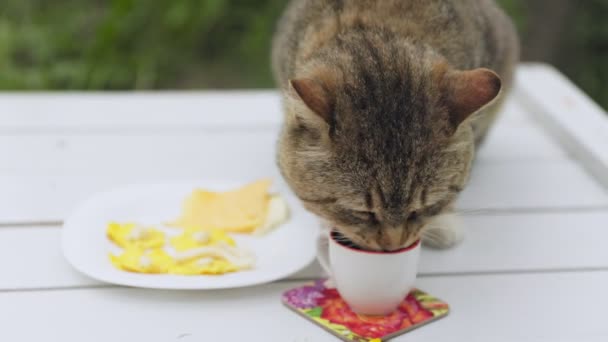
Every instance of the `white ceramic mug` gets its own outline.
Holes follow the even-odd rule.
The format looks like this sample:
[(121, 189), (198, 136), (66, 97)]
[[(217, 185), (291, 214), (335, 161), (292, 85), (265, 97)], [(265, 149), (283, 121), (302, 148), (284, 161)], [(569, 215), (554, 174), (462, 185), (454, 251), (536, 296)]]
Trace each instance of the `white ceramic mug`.
[(346, 246), (336, 241), (333, 234), (329, 232), (329, 237), (319, 239), (317, 245), (317, 253), (319, 262), (328, 275), (342, 297), (349, 305), (354, 312), (367, 315), (385, 315), (394, 311), (413, 288), (417, 273), (420, 250), (420, 240), (408, 247), (392, 252), (378, 252), (361, 250)]

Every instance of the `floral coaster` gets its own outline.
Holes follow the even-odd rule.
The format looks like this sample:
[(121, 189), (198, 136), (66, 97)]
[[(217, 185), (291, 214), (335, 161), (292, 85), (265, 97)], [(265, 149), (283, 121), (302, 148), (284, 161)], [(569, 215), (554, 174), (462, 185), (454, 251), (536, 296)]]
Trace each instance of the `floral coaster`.
[(447, 315), (449, 311), (448, 304), (428, 294), (417, 289), (412, 290), (394, 313), (387, 316), (365, 316), (354, 313), (340, 296), (336, 289), (326, 287), (323, 279), (310, 284), (289, 290), (284, 293), (282, 299), (283, 303), (296, 312), (320, 326), (345, 341), (368, 342), (377, 342), (397, 336)]

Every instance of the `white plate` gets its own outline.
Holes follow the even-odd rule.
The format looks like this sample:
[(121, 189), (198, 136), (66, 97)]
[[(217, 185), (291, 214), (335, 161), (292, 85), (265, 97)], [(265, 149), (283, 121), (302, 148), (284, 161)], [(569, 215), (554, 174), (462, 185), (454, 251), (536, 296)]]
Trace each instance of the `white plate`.
[(278, 191), (287, 201), (290, 211), (289, 220), (265, 236), (260, 237), (233, 235), (237, 243), (252, 250), (256, 256), (255, 269), (217, 276), (200, 275), (195, 276), (140, 274), (118, 270), (110, 263), (108, 255), (110, 251), (119, 251), (105, 236), (107, 223), (111, 221), (125, 222), (129, 221), (143, 224), (158, 225), (178, 217), (183, 200), (196, 187), (219, 191), (229, 190), (242, 185), (246, 182), (193, 181), (146, 185), (133, 185), (98, 194), (84, 203), (65, 221), (62, 233), (62, 245), (64, 255), (72, 266), (81, 272), (91, 277), (105, 282), (136, 287), (167, 289), (213, 289), (243, 287), (274, 281), (288, 276), (302, 269), (315, 259), (315, 240), (319, 230), (317, 220), (303, 209), (296, 199), (284, 191)]

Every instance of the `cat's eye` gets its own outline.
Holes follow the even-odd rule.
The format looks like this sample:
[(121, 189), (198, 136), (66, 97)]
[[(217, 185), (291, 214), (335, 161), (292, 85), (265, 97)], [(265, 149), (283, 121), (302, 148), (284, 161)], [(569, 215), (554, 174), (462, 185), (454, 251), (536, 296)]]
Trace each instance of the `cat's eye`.
[(408, 221), (411, 222), (417, 221), (420, 218), (418, 212), (416, 211), (412, 211), (414, 212), (411, 212), (408, 218)]

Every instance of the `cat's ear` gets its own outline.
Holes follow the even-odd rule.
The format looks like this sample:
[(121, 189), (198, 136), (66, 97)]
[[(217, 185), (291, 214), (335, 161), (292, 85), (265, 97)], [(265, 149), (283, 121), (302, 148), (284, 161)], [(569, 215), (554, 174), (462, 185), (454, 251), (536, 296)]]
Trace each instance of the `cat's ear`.
[(303, 78), (299, 79), (290, 80), (291, 86), (297, 95), (303, 102), (315, 115), (326, 123), (331, 124), (333, 119), (332, 119), (334, 107), (334, 98), (327, 84), (317, 80), (309, 78)]
[(465, 71), (450, 70), (446, 71), (442, 83), (445, 88), (444, 91), (446, 102), (449, 112), (449, 121), (455, 129), (465, 120), (474, 113), (493, 101), (499, 95), (501, 88), (501, 79), (496, 73), (488, 69), (482, 68)]

